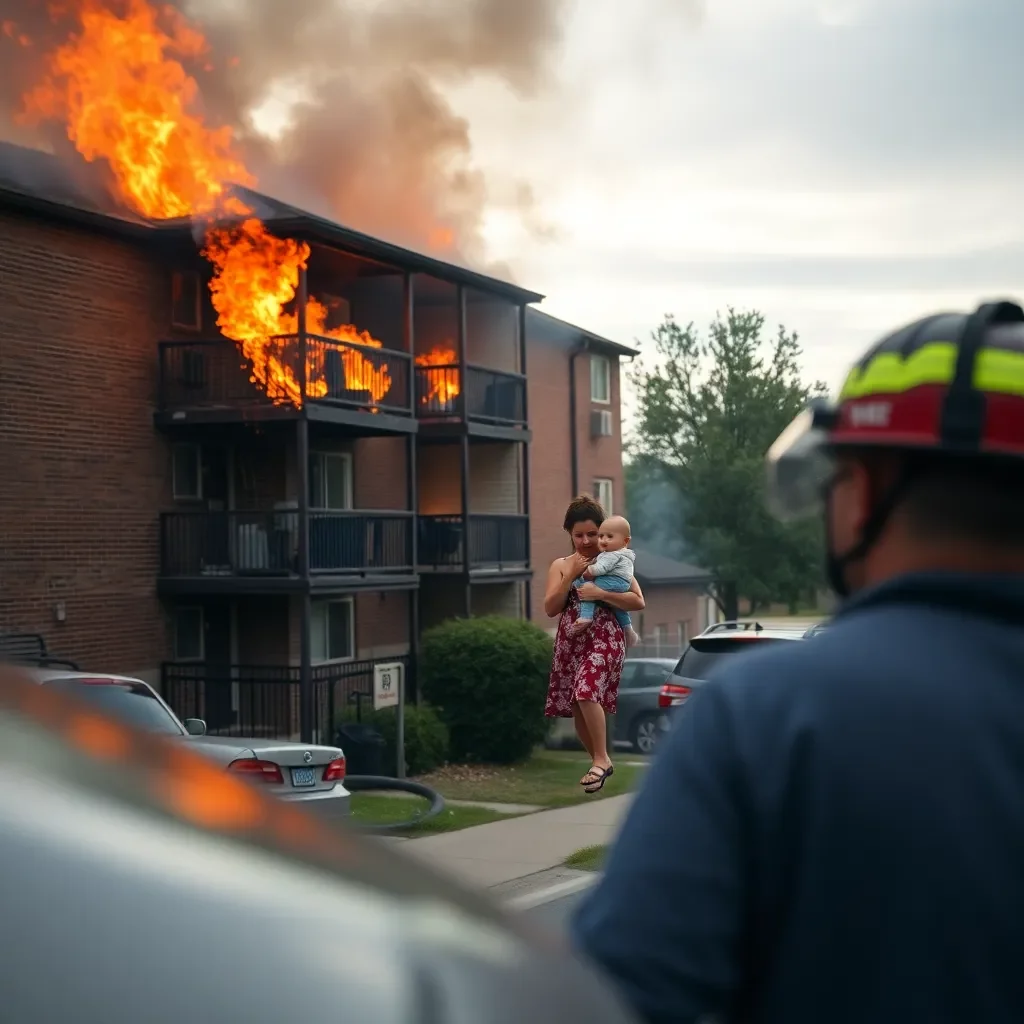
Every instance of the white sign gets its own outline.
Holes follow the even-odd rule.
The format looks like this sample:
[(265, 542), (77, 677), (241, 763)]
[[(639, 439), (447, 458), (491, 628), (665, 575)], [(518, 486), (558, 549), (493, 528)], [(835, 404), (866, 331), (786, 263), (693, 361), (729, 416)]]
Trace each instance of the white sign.
[(400, 662), (380, 664), (374, 665), (374, 710), (386, 707), (395, 707), (399, 705), (404, 665)]

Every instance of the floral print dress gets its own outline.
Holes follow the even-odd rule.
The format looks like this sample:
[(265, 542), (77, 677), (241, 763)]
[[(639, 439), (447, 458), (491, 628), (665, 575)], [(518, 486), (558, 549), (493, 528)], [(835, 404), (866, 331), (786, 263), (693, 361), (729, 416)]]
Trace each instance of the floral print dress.
[(579, 597), (574, 587), (570, 592), (566, 608), (561, 614), (555, 639), (554, 653), (545, 710), (546, 717), (573, 717), (572, 705), (579, 701), (596, 701), (610, 714), (616, 713), (618, 688), (626, 649), (624, 632), (607, 606), (598, 604), (591, 627), (578, 636), (573, 636), (569, 629), (579, 616)]

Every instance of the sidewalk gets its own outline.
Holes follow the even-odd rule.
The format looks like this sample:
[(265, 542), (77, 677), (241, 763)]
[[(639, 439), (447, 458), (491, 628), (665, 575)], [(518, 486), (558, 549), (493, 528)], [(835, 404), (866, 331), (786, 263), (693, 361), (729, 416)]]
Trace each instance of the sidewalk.
[(629, 806), (631, 795), (620, 796), (527, 815), (447, 833), (407, 840), (401, 843), (402, 852), (410, 854), (464, 884), (480, 887), (491, 887), (561, 865), (568, 856), (582, 847), (607, 843), (613, 839)]

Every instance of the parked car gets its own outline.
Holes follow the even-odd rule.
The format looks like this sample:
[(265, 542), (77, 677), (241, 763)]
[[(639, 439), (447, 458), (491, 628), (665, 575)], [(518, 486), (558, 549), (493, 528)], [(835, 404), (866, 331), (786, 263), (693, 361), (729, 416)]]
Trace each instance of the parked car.
[(205, 722), (199, 719), (180, 720), (155, 690), (142, 680), (112, 674), (76, 672), (51, 668), (25, 670), (26, 675), (48, 688), (72, 695), (104, 712), (150, 732), (180, 740), (198, 753), (216, 762), (227, 770), (260, 783), (273, 795), (299, 805), (325, 819), (345, 818), (351, 813), (351, 795), (344, 785), (346, 766), (343, 750), (335, 746), (309, 745), (287, 741), (207, 736)]
[(638, 658), (627, 660), (624, 664), (620, 683), (614, 736), (616, 741), (628, 743), (632, 750), (642, 754), (652, 754), (662, 733), (660, 721), (664, 714), (659, 704), (662, 688), (676, 665), (676, 658)]
[(750, 650), (758, 644), (799, 641), (805, 639), (809, 632), (793, 629), (765, 627), (755, 621), (727, 621), (713, 624), (690, 642), (662, 687), (659, 697), (659, 706), (663, 713), (658, 726), (663, 730), (668, 730), (673, 712), (686, 702), (690, 695), (707, 681), (708, 677), (725, 659)]
[[(608, 726), (614, 746), (626, 746), (640, 753), (649, 754), (653, 752), (658, 738), (660, 716), (658, 700), (662, 685), (676, 664), (676, 658), (637, 658), (624, 661), (619, 690), (617, 715), (608, 717)], [(576, 735), (573, 719), (554, 719), (546, 741), (548, 749), (583, 749)]]

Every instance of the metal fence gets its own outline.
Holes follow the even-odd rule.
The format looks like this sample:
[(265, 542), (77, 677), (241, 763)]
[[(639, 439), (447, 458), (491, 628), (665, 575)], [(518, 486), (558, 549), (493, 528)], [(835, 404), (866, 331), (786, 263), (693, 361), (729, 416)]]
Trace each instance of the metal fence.
[(264, 339), (258, 366), (245, 357), (233, 343), (221, 340), (165, 341), (159, 344), (161, 404), (165, 408), (211, 408), (234, 407), (268, 402), (295, 403), (300, 397), (310, 401), (323, 401), (357, 409), (382, 410), (411, 416), (409, 389), (410, 357), (408, 353), (313, 335), (306, 336), (306, 389), (302, 395), (299, 337), (291, 335)]
[(524, 425), (526, 421), (525, 408), (525, 398), (526, 378), (521, 375), (492, 370), (470, 365), (467, 370), (466, 409), (467, 418), (508, 426)]
[[(298, 511), (285, 509), (273, 511), (184, 511), (161, 514), (161, 572), (164, 577), (255, 576), (288, 575), (298, 573)], [(413, 513), (405, 511), (311, 511), (309, 531), (310, 572), (320, 574), (353, 574), (411, 572)]]
[[(299, 741), (301, 737), (300, 669), (296, 666), (252, 666), (170, 662), (161, 666), (161, 690), (164, 698), (180, 718), (199, 718), (205, 721), (210, 735)], [(411, 659), (407, 656), (315, 666), (312, 671), (314, 742), (332, 743), (338, 723), (346, 709), (355, 709), (360, 701), (372, 707), (375, 664), (401, 663), (404, 667), (406, 699), (414, 692)]]
[[(469, 515), (469, 568), (496, 568), (525, 566), (527, 559), (529, 516), (512, 514)], [(421, 566), (439, 568), (460, 568), (463, 563), (463, 520), (461, 515), (419, 516), (418, 559)]]

